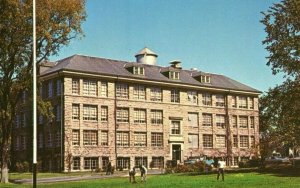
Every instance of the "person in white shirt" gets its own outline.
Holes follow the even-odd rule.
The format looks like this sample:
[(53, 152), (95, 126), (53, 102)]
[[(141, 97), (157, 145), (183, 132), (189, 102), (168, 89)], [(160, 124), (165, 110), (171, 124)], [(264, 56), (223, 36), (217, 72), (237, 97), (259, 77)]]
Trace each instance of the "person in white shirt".
[(145, 166), (141, 165), (140, 168), (141, 175), (142, 181), (146, 182), (147, 170), (147, 168)]
[(217, 180), (219, 180), (219, 177), (221, 173), (222, 175), (222, 181), (224, 181), (224, 169), (226, 165), (226, 164), (223, 158), (222, 159), (218, 161), (218, 171)]

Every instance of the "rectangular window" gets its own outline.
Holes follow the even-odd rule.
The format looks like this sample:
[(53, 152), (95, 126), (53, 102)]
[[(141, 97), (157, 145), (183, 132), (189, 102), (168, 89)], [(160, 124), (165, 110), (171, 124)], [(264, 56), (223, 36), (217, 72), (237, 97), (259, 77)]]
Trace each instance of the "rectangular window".
[(254, 99), (255, 98), (251, 97), (249, 99), (249, 107), (250, 109), (254, 109)]
[(103, 122), (107, 122), (108, 120), (108, 107), (106, 106), (101, 106), (101, 121)]
[(120, 123), (128, 123), (129, 121), (129, 109), (127, 108), (117, 108), (117, 113), (116, 111), (117, 118), (117, 122)]
[(79, 93), (79, 79), (72, 79), (72, 94), (78, 95)]
[(192, 127), (198, 127), (198, 113), (188, 113), (188, 118), (189, 126)]
[(253, 148), (255, 147), (255, 138), (256, 137), (252, 136), (250, 138), (250, 147)]
[(137, 167), (141, 165), (145, 166), (147, 169), (147, 163), (148, 165), (147, 158), (148, 157), (135, 157), (135, 166), (137, 166)]
[(189, 104), (196, 105), (198, 104), (198, 95), (196, 91), (187, 91), (187, 100)]
[(249, 141), (248, 136), (240, 136), (240, 148), (248, 148), (249, 146)]
[(225, 121), (225, 115), (221, 115), (217, 114), (216, 117), (216, 125), (221, 128), (225, 128), (225, 124), (226, 126)]
[(153, 168), (163, 168), (164, 166), (164, 157), (152, 157), (152, 162)]
[(233, 161), (233, 165), (236, 166), (238, 166), (238, 157), (234, 157)]
[(108, 167), (107, 166), (109, 162), (109, 157), (102, 157), (102, 168)]
[(26, 127), (26, 121), (27, 123), (26, 119), (26, 115), (24, 112), (22, 115), (21, 125), (22, 127)]
[(117, 146), (119, 146), (128, 147), (129, 145), (129, 132), (117, 132)]
[(60, 147), (61, 145), (61, 135), (59, 131), (57, 131), (56, 134), (56, 147)]
[(20, 144), (21, 150), (26, 150), (27, 146), (26, 148), (26, 136), (25, 135), (21, 135), (20, 140)]
[(138, 75), (144, 75), (144, 67), (133, 67), (133, 74)]
[(98, 132), (94, 130), (84, 130), (83, 133), (83, 145), (88, 146), (94, 146), (98, 145)]
[(84, 160), (84, 169), (87, 170), (93, 170), (98, 169), (98, 157), (85, 157)]
[(92, 96), (96, 96), (97, 94), (97, 81), (89, 80), (83, 80), (83, 95)]
[(233, 135), (233, 148), (237, 148), (238, 146), (238, 139), (237, 135)]
[(129, 169), (130, 165), (130, 157), (118, 157), (117, 160), (117, 169)]
[(147, 138), (146, 133), (139, 132), (135, 132), (134, 135), (134, 146), (138, 146), (143, 147), (147, 146)]
[(72, 104), (72, 119), (75, 120), (79, 120), (79, 104)]
[(72, 130), (72, 145), (75, 146), (79, 146), (80, 144), (80, 131), (78, 130)]
[(180, 134), (181, 130), (180, 129), (180, 121), (171, 121), (171, 134)]
[(97, 106), (91, 105), (83, 105), (83, 120), (97, 121)]
[(15, 150), (19, 150), (20, 148), (20, 137), (16, 136), (18, 137), (15, 137), (15, 144), (14, 142), (15, 146), (14, 144)]
[(140, 85), (136, 85), (134, 86), (133, 87), (133, 96), (135, 100), (145, 100), (146, 98), (146, 91), (144, 86)]
[(179, 90), (175, 89), (172, 89), (171, 92), (171, 102), (174, 103), (180, 103), (180, 94)]
[(219, 148), (225, 148), (226, 146), (226, 136), (224, 135), (216, 135), (216, 147)]
[(203, 95), (202, 93), (202, 104), (206, 106), (212, 106), (212, 95), (208, 93), (204, 93)]
[(239, 108), (245, 108), (246, 110), (247, 106), (247, 97), (241, 96), (237, 97), (239, 98)]
[(100, 94), (101, 97), (107, 97), (108, 91), (108, 86), (107, 85), (108, 83), (104, 81), (101, 81)]
[(169, 73), (169, 77), (170, 79), (179, 80), (179, 72), (170, 71)]
[(18, 113), (15, 118), (15, 126), (16, 128), (20, 126), (21, 122), (20, 120), (20, 116)]
[(202, 124), (204, 126), (212, 126), (212, 114), (202, 114), (203, 121)]
[(252, 115), (250, 118), (250, 128), (254, 128), (255, 124), (254, 126), (254, 117)]
[(52, 133), (49, 132), (47, 135), (47, 144), (48, 148), (54, 147), (53, 146), (53, 140), (52, 136), (53, 138)]
[(161, 110), (151, 110), (151, 124), (153, 124), (158, 125), (163, 123), (163, 111)]
[(213, 146), (213, 135), (203, 135), (203, 147), (206, 148), (212, 148)]
[(151, 146), (159, 147), (163, 146), (163, 133), (151, 133)]
[(61, 88), (62, 90), (61, 80), (57, 80), (56, 83), (56, 92), (57, 96), (61, 95)]
[(57, 105), (56, 108), (56, 120), (57, 122), (61, 121), (61, 105)]
[(237, 128), (237, 116), (233, 115), (232, 118), (232, 126), (233, 128)]
[(232, 96), (232, 100), (231, 104), (232, 102), (232, 107), (235, 108), (237, 107), (237, 103), (236, 96)]
[(239, 128), (248, 128), (248, 117), (246, 116), (239, 116)]
[(38, 140), (38, 148), (43, 148), (43, 134), (41, 133), (39, 133)]
[(48, 97), (52, 97), (53, 95), (53, 83), (51, 79), (48, 83)]
[(191, 148), (198, 148), (199, 146), (199, 136), (196, 134), (189, 134), (188, 137), (188, 147)]
[(225, 105), (225, 99), (224, 95), (217, 94), (216, 97), (216, 106), (220, 107), (224, 107)]
[(142, 124), (146, 123), (146, 110), (144, 109), (134, 109), (134, 123)]
[(80, 157), (73, 157), (73, 170), (80, 170)]
[(128, 99), (129, 97), (128, 89), (128, 85), (126, 84), (117, 84), (116, 87), (116, 97), (119, 98)]
[(160, 88), (152, 87), (150, 90), (150, 100), (153, 101), (161, 102), (162, 100), (162, 89)]
[(101, 145), (104, 146), (108, 146), (108, 131), (101, 131)]

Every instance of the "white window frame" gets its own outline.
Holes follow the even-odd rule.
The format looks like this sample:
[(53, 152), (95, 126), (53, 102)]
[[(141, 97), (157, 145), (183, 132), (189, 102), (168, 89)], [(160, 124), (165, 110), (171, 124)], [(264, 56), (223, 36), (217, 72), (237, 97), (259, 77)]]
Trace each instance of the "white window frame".
[(116, 113), (117, 118), (116, 116), (116, 118), (118, 123), (129, 123), (129, 109), (127, 108), (117, 108)]
[(83, 105), (83, 120), (88, 121), (97, 121), (97, 115), (98, 109), (97, 111), (98, 106), (94, 105)]
[(134, 85), (133, 88), (133, 98), (136, 100), (145, 100), (146, 98), (146, 90), (145, 86), (141, 85)]
[(150, 100), (152, 101), (161, 102), (162, 100), (162, 89), (157, 87), (151, 87), (150, 92)]
[(97, 96), (97, 81), (93, 80), (83, 80), (83, 95), (88, 96)]
[(118, 83), (116, 86), (116, 96), (117, 98), (128, 99), (129, 97), (129, 93), (128, 84)]
[(187, 100), (189, 104), (196, 105), (198, 104), (198, 95), (197, 91), (187, 91)]

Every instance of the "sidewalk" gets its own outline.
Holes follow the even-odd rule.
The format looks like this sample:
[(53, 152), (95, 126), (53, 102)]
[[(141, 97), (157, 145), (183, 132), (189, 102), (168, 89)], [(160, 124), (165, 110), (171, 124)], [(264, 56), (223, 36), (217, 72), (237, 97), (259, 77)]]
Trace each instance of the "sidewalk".
[[(76, 176), (63, 176), (59, 177), (43, 178), (37, 178), (37, 183), (50, 183), (61, 182), (78, 181), (85, 180), (100, 179), (104, 179), (116, 177), (128, 177), (128, 171), (118, 171), (111, 175), (107, 175), (98, 173), (94, 173), (92, 174), (89, 172), (88, 171), (86, 175)], [(14, 180), (10, 181), (13, 183), (20, 184), (32, 184), (32, 179), (16, 179), (18, 180)], [(149, 169), (148, 172), (149, 175), (160, 174), (162, 174), (162, 171), (159, 169)], [(140, 174), (141, 173), (137, 172), (136, 176), (139, 176)]]

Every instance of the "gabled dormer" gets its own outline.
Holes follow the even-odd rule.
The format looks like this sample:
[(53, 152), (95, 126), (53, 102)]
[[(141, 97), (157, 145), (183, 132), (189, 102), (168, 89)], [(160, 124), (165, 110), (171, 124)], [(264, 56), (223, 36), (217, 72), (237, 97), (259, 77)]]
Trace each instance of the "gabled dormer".
[(143, 65), (135, 63), (129, 63), (125, 65), (125, 68), (130, 72), (135, 75), (140, 75), (144, 76), (145, 74), (145, 69)]
[(193, 78), (202, 83), (206, 84), (210, 84), (211, 82), (211, 75), (207, 73), (201, 72), (200, 72), (196, 71), (198, 72), (193, 72), (192, 75)]
[(172, 67), (165, 67), (161, 69), (160, 72), (166, 77), (172, 80), (180, 80), (180, 70)]

